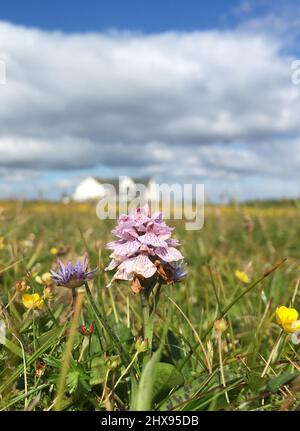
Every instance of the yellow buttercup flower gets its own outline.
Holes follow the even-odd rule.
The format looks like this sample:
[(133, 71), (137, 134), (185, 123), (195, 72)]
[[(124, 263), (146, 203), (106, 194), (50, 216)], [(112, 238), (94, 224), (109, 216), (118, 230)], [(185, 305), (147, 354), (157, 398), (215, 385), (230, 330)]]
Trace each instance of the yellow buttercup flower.
[(22, 302), (25, 308), (30, 309), (42, 309), (44, 306), (44, 301), (40, 296), (39, 294), (35, 293), (33, 294), (23, 294), (22, 297)]
[(50, 249), (50, 253), (53, 255), (56, 255), (58, 251), (59, 250), (55, 247), (53, 247)]
[(300, 330), (300, 320), (296, 320), (298, 319), (298, 314), (297, 310), (283, 306), (281, 306), (276, 308), (276, 318), (277, 322), (283, 329), (285, 331), (289, 333), (293, 333), (299, 330)]
[(242, 282), (246, 284), (250, 283), (250, 281), (251, 281), (249, 277), (246, 273), (242, 271), (236, 270), (235, 273), (236, 278), (237, 278)]

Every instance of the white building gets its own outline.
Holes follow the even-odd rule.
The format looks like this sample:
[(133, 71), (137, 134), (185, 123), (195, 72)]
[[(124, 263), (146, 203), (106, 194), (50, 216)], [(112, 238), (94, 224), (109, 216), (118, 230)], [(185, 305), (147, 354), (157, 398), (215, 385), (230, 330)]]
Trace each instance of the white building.
[(108, 196), (113, 193), (116, 193), (118, 199), (127, 195), (129, 199), (135, 197), (140, 191), (139, 185), (144, 186), (144, 195), (145, 199), (149, 199), (153, 189), (153, 181), (149, 178), (135, 179), (125, 176), (123, 176), (116, 179), (102, 179), (95, 177), (89, 177), (80, 182), (72, 196), (72, 200), (78, 202), (92, 201)]

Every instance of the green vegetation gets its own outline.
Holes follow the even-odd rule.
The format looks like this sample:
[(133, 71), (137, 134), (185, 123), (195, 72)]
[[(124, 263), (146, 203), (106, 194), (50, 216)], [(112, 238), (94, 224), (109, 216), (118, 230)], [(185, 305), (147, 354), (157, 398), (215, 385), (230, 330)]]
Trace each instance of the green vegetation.
[[(111, 230), (116, 222), (97, 220), (94, 205), (31, 203), (2, 202), (0, 208), (0, 317), (6, 327), (6, 338), (0, 346), (0, 410), (7, 410), (124, 410), (133, 409), (180, 410), (297, 410), (300, 399), (300, 346), (292, 343), (290, 334), (284, 334), (276, 323), (275, 312), (278, 305), (292, 306), (300, 311), (298, 286), (300, 278), (300, 220), (299, 205), (294, 203), (279, 205), (262, 204), (224, 207), (210, 206), (206, 208), (205, 225), (201, 231), (185, 231), (183, 222), (171, 221), (187, 262), (188, 276), (179, 284), (162, 287), (159, 304), (154, 317), (153, 354), (142, 343), (141, 295), (133, 293), (128, 282), (119, 282), (106, 288), (113, 274), (103, 271), (109, 260), (110, 251), (104, 247), (112, 239)], [(78, 322), (74, 321), (74, 299), (69, 288), (59, 287), (47, 291), (43, 307), (33, 310), (24, 306), (21, 295), (38, 293), (42, 299), (48, 283), (46, 273), (55, 268), (57, 256), (64, 261), (85, 255), (89, 254), (91, 267), (99, 267), (96, 278), (89, 284), (92, 295), (91, 299), (84, 289), (77, 292)], [(238, 270), (247, 273), (250, 283), (242, 282), (234, 273)], [(105, 326), (109, 326), (117, 338), (117, 344)], [(66, 354), (69, 339), (69, 362)], [(67, 373), (62, 380), (62, 369)], [(59, 382), (65, 385), (58, 390)], [(225, 321), (214, 323), (223, 317)]]

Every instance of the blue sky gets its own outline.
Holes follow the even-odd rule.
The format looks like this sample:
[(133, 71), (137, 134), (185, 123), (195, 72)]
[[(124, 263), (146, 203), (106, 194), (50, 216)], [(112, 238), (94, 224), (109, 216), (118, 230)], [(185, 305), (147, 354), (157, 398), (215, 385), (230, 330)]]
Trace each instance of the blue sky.
[[(258, 16), (268, 10), (273, 2), (272, 8), (276, 2), (255, 1), (243, 2), (236, 0), (216, 0), (210, 1), (188, 0), (154, 0), (150, 1), (132, 0), (115, 0), (107, 1), (91, 0), (81, 1), (77, 0), (69, 1), (61, 1), (57, 0), (47, 1), (29, 0), (23, 2), (12, 0), (1, 5), (1, 19), (23, 25), (36, 27), (48, 30), (62, 30), (66, 32), (80, 32), (101, 31), (113, 28), (120, 30), (126, 30), (141, 31), (147, 33), (154, 33), (168, 31), (190, 31), (202, 29), (223, 28), (232, 26), (237, 24), (243, 15)], [(281, 4), (277, 0), (277, 5)]]
[(0, 198), (17, 196), (58, 198), (62, 193), (71, 193), (80, 180), (90, 175), (109, 177), (121, 175), (150, 176), (161, 182), (204, 183), (208, 200), (218, 200), (225, 195), (239, 199), (300, 197), (300, 87), (291, 83), (291, 63), (300, 57), (300, 6), (298, 1), (244, 0), (183, 1), (171, 0), (144, 2), (135, 0), (102, 2), (98, 1), (27, 1), (22, 3), (13, 0), (0, 5), (0, 59), (6, 70), (6, 85), (0, 85), (2, 103), (0, 109)]

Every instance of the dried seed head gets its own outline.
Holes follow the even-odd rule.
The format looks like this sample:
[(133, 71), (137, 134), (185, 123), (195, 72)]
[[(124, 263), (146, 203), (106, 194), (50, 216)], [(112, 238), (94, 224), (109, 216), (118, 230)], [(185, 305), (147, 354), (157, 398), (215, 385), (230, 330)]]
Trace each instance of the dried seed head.
[(28, 286), (26, 281), (24, 280), (18, 280), (14, 285), (14, 289), (15, 287), (16, 292), (22, 292), (26, 291), (30, 289), (30, 286)]
[(43, 298), (47, 300), (47, 299), (50, 300), (54, 298), (54, 296), (53, 289), (50, 287), (45, 287), (43, 294)]
[(136, 294), (140, 293), (140, 292), (143, 288), (140, 281), (138, 276), (134, 276), (134, 277), (131, 284), (131, 290)]

